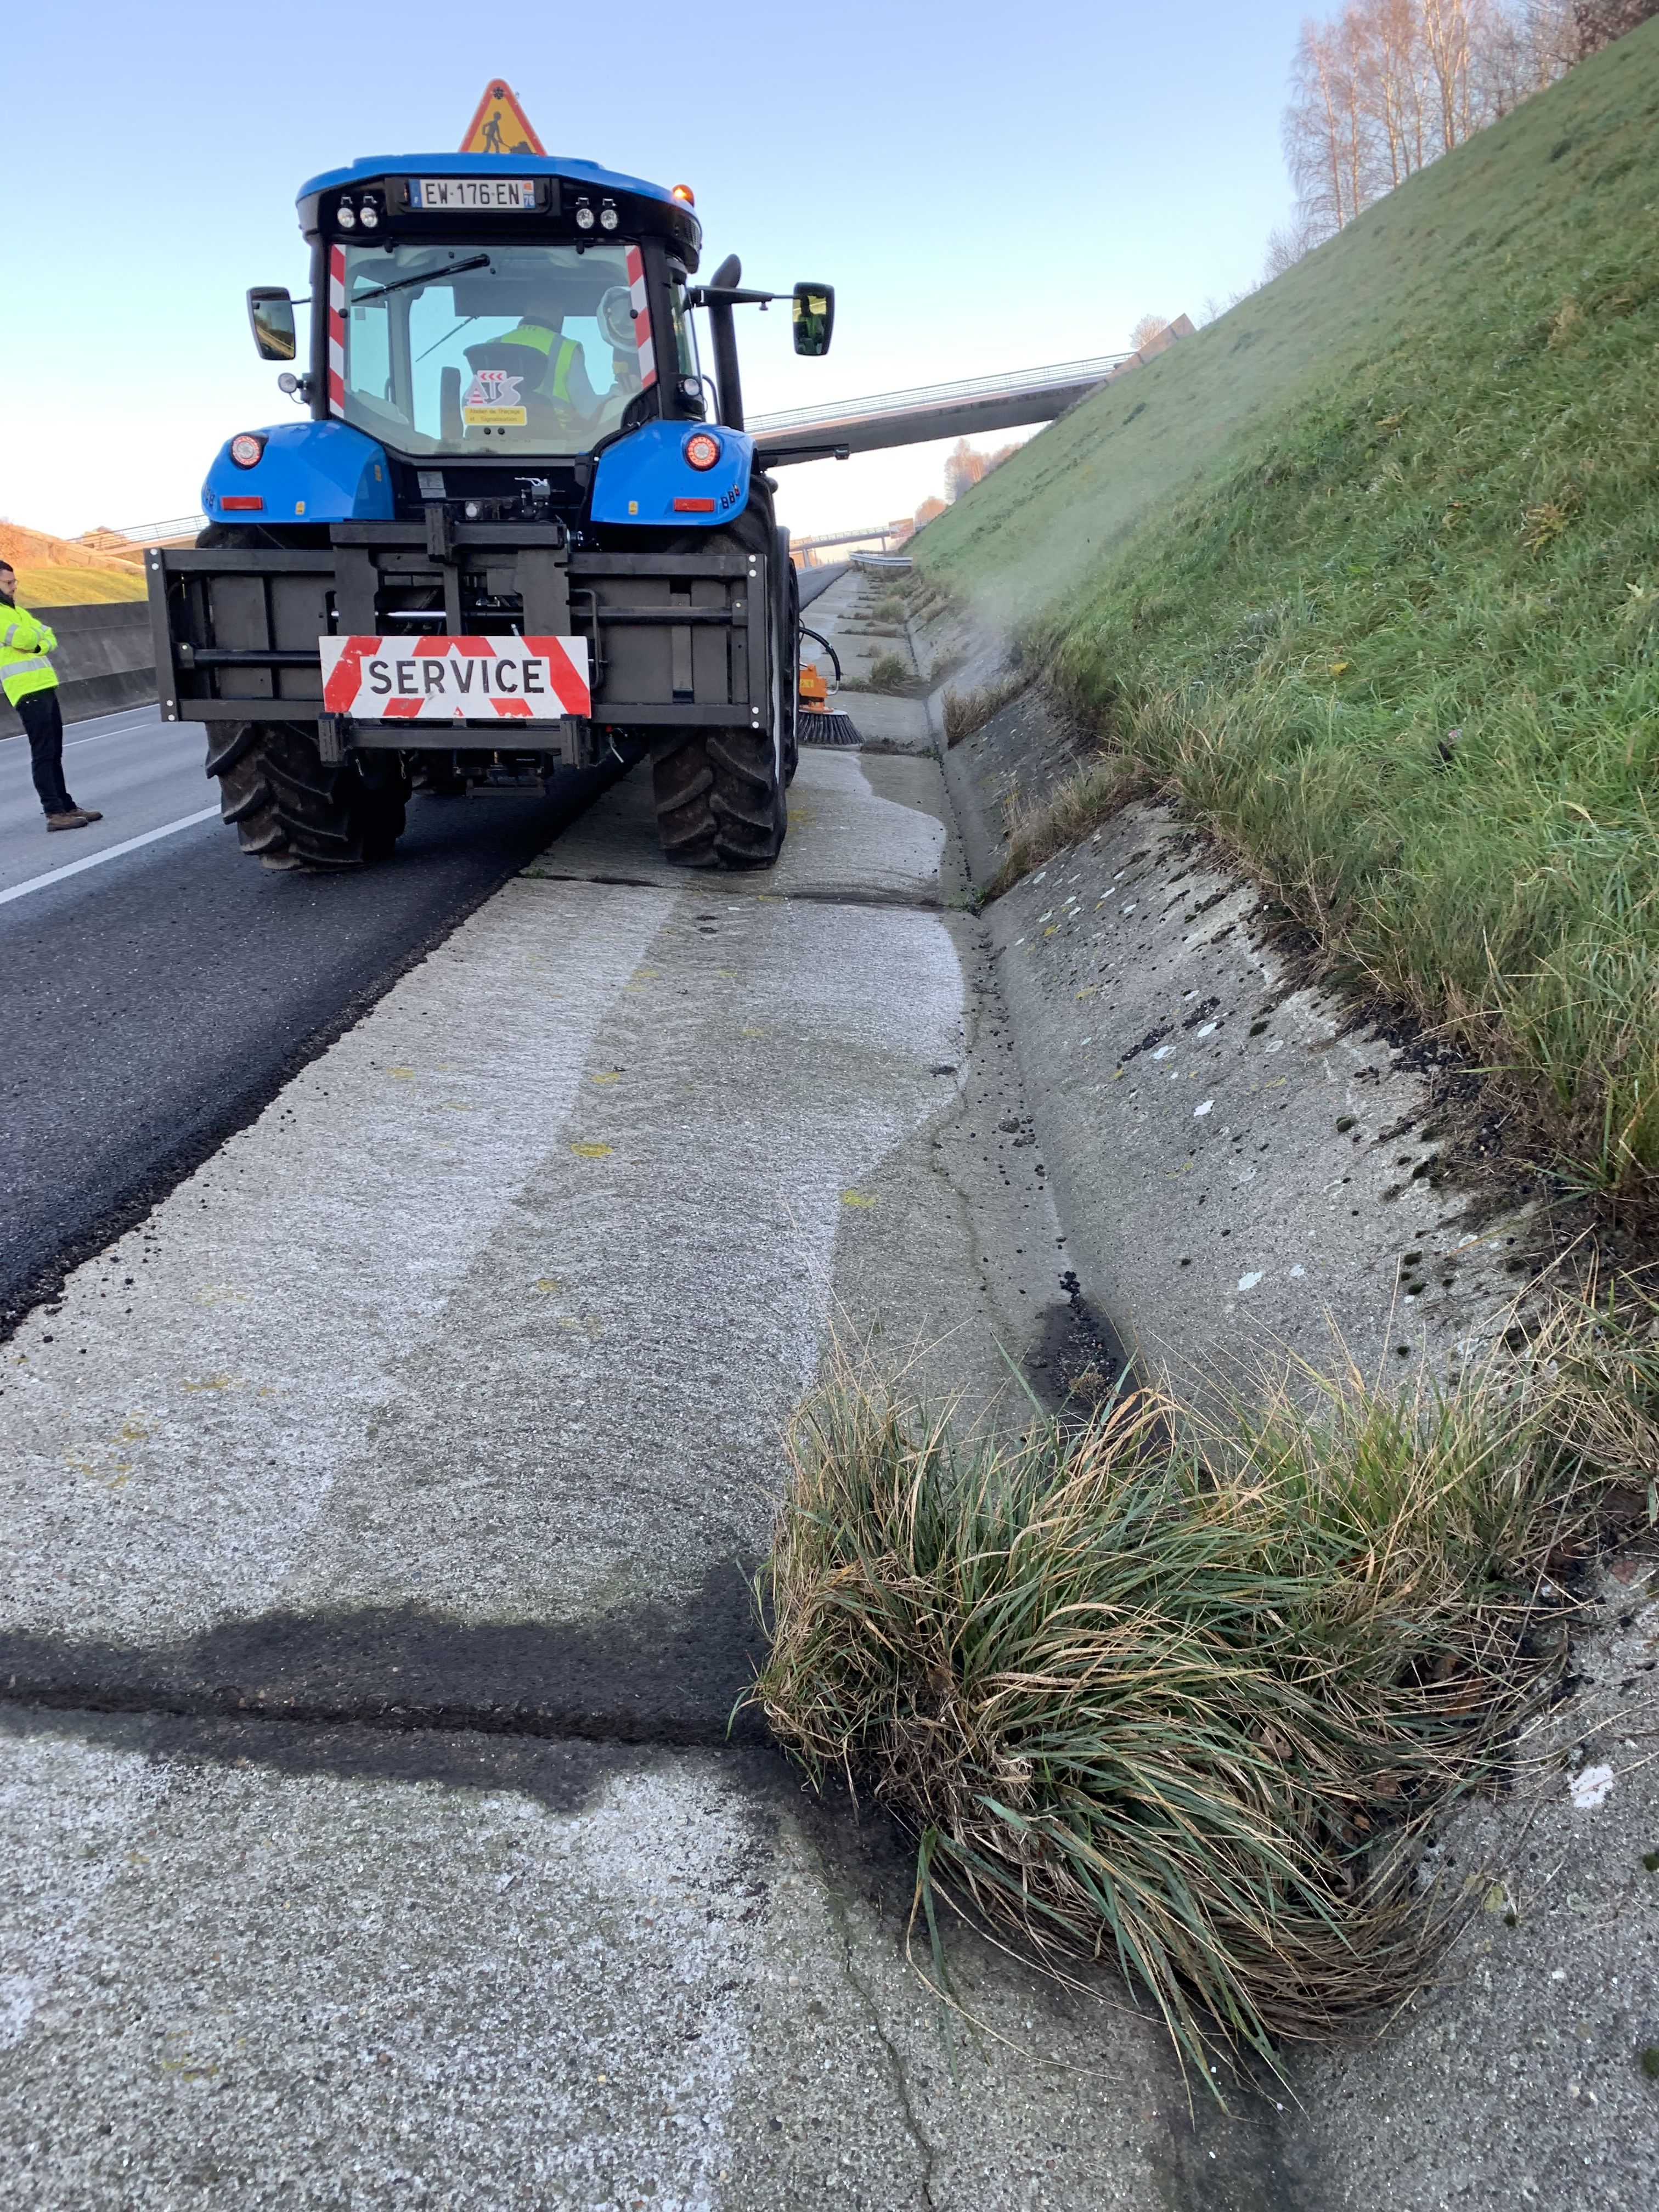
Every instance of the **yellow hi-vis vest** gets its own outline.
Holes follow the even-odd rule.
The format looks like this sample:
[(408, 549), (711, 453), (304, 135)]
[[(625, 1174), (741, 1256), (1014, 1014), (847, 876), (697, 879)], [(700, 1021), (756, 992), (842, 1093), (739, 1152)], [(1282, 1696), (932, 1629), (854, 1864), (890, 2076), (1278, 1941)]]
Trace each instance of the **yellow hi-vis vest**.
[(549, 357), (551, 368), (550, 397), (560, 403), (572, 404), (568, 375), (580, 349), (575, 341), (560, 337), (556, 361), (553, 357), (554, 331), (529, 319), (525, 319), (495, 343), (533, 349)]
[(47, 656), (56, 648), (57, 640), (52, 629), (23, 608), (0, 606), (0, 684), (9, 703), (15, 707), (24, 696), (57, 686), (58, 678)]

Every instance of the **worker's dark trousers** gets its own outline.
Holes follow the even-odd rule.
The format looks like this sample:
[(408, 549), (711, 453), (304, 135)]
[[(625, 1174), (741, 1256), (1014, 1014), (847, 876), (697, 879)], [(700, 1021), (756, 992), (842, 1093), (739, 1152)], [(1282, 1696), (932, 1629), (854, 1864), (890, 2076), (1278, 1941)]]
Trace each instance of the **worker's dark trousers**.
[(74, 811), (74, 803), (67, 790), (63, 772), (64, 726), (58, 690), (56, 686), (27, 694), (15, 707), (29, 738), (33, 785), (47, 816)]

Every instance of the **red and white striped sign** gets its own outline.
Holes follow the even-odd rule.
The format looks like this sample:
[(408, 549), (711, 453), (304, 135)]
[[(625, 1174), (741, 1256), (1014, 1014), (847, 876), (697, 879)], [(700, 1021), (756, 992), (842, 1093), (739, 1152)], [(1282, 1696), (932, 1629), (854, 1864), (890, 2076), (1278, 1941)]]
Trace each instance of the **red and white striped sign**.
[(325, 636), (320, 639), (325, 711), (367, 720), (434, 719), (450, 721), (512, 718), (544, 721), (592, 714), (587, 641), (582, 637), (405, 636)]
[(657, 374), (642, 255), (639, 247), (629, 245), (626, 249), (626, 264), (641, 389), (647, 389), (656, 382)]
[(344, 416), (345, 323), (345, 249), (337, 243), (329, 248), (327, 330), (328, 358), (327, 385), (329, 413), (335, 417)]

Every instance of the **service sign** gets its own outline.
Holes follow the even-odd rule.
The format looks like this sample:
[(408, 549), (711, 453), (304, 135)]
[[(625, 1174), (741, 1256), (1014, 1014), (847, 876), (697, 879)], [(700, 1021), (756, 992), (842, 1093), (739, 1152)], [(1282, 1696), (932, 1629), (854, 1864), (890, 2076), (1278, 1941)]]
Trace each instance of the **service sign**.
[(325, 636), (320, 639), (325, 711), (366, 720), (413, 719), (449, 720), (517, 719), (545, 721), (591, 714), (587, 641), (582, 637), (405, 636)]

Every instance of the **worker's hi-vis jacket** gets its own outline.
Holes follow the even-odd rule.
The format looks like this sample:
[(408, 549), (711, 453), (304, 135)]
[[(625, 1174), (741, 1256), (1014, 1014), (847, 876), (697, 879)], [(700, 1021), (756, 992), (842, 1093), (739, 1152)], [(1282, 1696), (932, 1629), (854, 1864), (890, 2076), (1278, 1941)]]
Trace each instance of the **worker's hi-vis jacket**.
[(499, 345), (510, 345), (532, 349), (548, 357), (550, 374), (544, 372), (544, 394), (556, 402), (567, 404), (573, 403), (568, 379), (580, 349), (574, 341), (563, 337), (557, 338), (557, 353), (554, 353), (556, 334), (546, 327), (525, 319), (519, 325), (495, 342)]
[(9, 703), (15, 707), (27, 696), (57, 686), (58, 678), (48, 656), (57, 647), (54, 631), (24, 609), (0, 605), (0, 684)]

